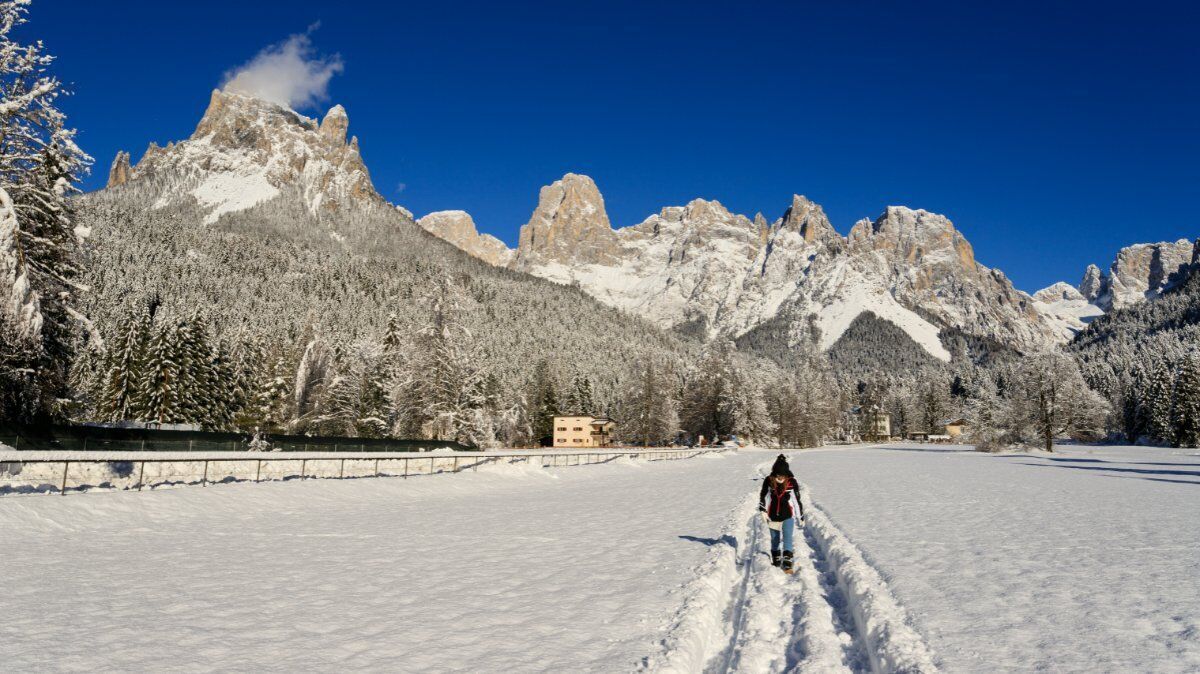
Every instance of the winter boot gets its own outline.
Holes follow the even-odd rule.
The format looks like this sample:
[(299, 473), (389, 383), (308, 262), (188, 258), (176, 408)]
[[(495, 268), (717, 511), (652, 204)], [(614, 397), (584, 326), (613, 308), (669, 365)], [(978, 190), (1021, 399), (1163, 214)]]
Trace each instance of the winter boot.
[(778, 567), (781, 565), (781, 552), (778, 550), (771, 550), (772, 564), (773, 566)]
[(782, 569), (785, 573), (790, 574), (794, 572), (793, 563), (793, 552), (789, 550), (790, 551), (784, 551), (782, 555)]

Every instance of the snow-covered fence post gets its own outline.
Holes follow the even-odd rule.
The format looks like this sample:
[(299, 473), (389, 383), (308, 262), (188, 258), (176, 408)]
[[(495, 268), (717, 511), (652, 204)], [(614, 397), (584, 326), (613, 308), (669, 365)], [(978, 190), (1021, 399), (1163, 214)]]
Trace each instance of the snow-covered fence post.
[(430, 475), (434, 474), (434, 465), (435, 459), (431, 456), (429, 460), (430, 462), (430, 468), (429, 473)]
[(345, 459), (343, 458), (340, 463), (339, 475), (339, 479), (344, 479), (344, 477)]
[(303, 460), (302, 461), (302, 469), (300, 479), (304, 479), (306, 474), (306, 459), (305, 459)]
[(257, 460), (255, 481), (256, 483), (260, 481), (262, 463), (261, 459)]
[(60, 489), (60, 495), (65, 495), (66, 486), (67, 480), (67, 476), (70, 462), (65, 460), (64, 465), (64, 470), (61, 484)]
[(404, 462), (404, 467), (403, 478), (407, 479), (409, 471), (409, 459), (405, 457)]
[(202, 486), (207, 487), (207, 475), (209, 462), (207, 459), (204, 461), (204, 465), (202, 479)]
[(140, 464), (138, 481), (137, 488), (138, 491), (142, 491), (143, 486), (144, 482), (144, 473), (145, 463), (144, 459)]

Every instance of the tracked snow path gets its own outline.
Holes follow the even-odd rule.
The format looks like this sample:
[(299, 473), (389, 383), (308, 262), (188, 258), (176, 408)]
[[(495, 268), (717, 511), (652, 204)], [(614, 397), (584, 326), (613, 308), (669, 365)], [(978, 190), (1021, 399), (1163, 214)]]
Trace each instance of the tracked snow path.
[(660, 646), (695, 568), (736, 552), (734, 542), (719, 533), (756, 485), (751, 479), (766, 453), (747, 453), (711, 458), (542, 470), (499, 470), (449, 476), (225, 485), (193, 489), (0, 499), (0, 576), (0, 641), (4, 671), (206, 671), (591, 672), (630, 671)]
[(734, 672), (901, 672), (913, 674), (937, 672), (932, 654), (874, 568), (867, 564), (862, 555), (811, 501), (804, 489), (808, 526), (795, 534), (796, 573), (789, 576), (770, 564), (768, 532), (756, 511), (756, 500), (753, 495), (737, 507), (727, 526), (726, 537), (741, 543), (735, 549), (712, 555), (689, 587), (688, 598), (662, 652), (646, 661), (646, 669), (658, 672), (704, 672), (711, 674)]

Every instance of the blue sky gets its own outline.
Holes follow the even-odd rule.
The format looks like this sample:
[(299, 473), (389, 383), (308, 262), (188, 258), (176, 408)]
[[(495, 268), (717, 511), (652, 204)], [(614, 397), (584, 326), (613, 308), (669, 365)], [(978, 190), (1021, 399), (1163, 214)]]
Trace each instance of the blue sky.
[(597, 180), (615, 227), (637, 223), (662, 207), (701, 197), (719, 200), (734, 211), (778, 217), (796, 191), (822, 204), (840, 232), (894, 203), (948, 214), (974, 245), (979, 261), (1002, 270), (1029, 292), (1057, 280), (1077, 281), (1087, 263), (1108, 264), (1119, 247), (1132, 243), (1200, 236), (1200, 49), (1194, 33), (1200, 14), (1186, 3), (963, 3), (812, 2), (762, 3), (630, 2), (413, 3), (208, 0), (202, 4), (137, 1), (36, 0), (23, 35), (41, 38), (58, 57), (57, 72), (76, 92), (64, 105), (97, 167), (85, 187), (100, 188), (115, 151), (127, 148), (137, 160), (150, 141), (165, 142), (189, 136), (224, 73), (252, 59), (262, 49), (320, 22), (310, 39), (319, 53), (339, 55), (345, 69), (329, 83), (329, 102), (301, 111), (316, 116), (335, 101), (345, 106), (378, 190), (416, 213), (455, 208), (470, 211), (481, 229), (512, 243), (536, 202), (538, 189), (570, 170)]

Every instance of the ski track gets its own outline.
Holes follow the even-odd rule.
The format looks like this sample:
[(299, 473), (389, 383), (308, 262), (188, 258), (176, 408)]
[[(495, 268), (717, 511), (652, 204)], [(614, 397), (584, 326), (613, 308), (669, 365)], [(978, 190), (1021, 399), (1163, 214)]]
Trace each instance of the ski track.
[(908, 624), (908, 617), (879, 574), (822, 510), (813, 504), (807, 487), (801, 485), (807, 526), (795, 535), (795, 574), (788, 576), (771, 565), (766, 530), (757, 513), (757, 499), (752, 496), (740, 505), (731, 517), (724, 534), (741, 543), (741, 549), (729, 545), (715, 551), (685, 590), (686, 600), (659, 656), (645, 660), (642, 669), (657, 672), (797, 672), (806, 674), (879, 672), (886, 673), (921, 674), (937, 672), (934, 657), (925, 642)]

